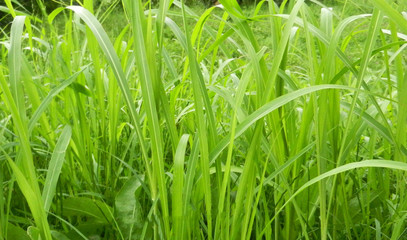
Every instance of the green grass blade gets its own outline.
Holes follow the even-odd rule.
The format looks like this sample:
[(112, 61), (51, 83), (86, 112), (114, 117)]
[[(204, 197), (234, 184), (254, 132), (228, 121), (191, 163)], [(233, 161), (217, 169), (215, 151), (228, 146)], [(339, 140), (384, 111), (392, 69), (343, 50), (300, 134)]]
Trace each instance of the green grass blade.
[(24, 121), (25, 113), (25, 106), (23, 90), (20, 78), (21, 72), (21, 65), (22, 59), (21, 46), (22, 36), (24, 24), (26, 18), (23, 16), (17, 16), (14, 20), (12, 25), (10, 39), (10, 50), (8, 55), (9, 67), (9, 75), (10, 89), (15, 102), (16, 106), (20, 113), (20, 115)]
[(38, 194), (32, 188), (30, 183), (29, 183), (24, 175), (17, 165), (8, 157), (8, 162), (12, 170), (15, 175), (16, 180), (25, 198), (26, 198), (34, 219), (37, 225), (40, 230), (41, 237), (47, 240), (52, 240), (51, 234), (45, 213), (43, 207), (42, 201)]
[[(339, 89), (356, 90), (353, 88), (341, 85), (317, 85), (298, 90), (284, 95), (273, 100), (267, 103), (254, 112), (250, 115), (242, 122), (238, 125), (236, 129), (235, 138), (240, 136), (250, 127), (257, 121), (265, 116), (271, 112), (288, 103), (289, 102), (311, 93), (327, 89)], [(228, 145), (230, 140), (230, 136), (226, 136), (225, 138), (221, 140), (211, 153), (210, 159), (212, 163)]]
[(154, 81), (160, 81), (155, 70), (155, 61), (154, 56), (150, 56), (147, 54), (152, 54), (149, 44), (157, 44), (153, 42), (146, 42), (148, 38), (152, 41), (150, 29), (151, 19), (151, 14), (148, 19), (144, 18), (142, 3), (141, 1), (125, 1), (126, 10), (128, 11), (133, 29), (133, 36), (136, 55), (136, 61), (143, 99), (144, 99), (145, 109), (148, 120), (149, 129), (151, 136), (151, 140), (153, 173), (158, 185), (160, 196), (161, 208), (163, 216), (165, 236), (169, 236), (170, 232), (167, 189), (165, 179), (163, 152), (163, 139), (157, 111), (157, 101), (160, 93), (158, 84)]
[(194, 180), (198, 163), (199, 153), (199, 147), (200, 147), (198, 135), (196, 134), (194, 138), (190, 156), (188, 161), (187, 170), (185, 178), (183, 200), (184, 205), (183, 206), (183, 215), (186, 221), (182, 223), (182, 228), (183, 226), (182, 232), (186, 234), (186, 236), (190, 236), (192, 230), (194, 229), (190, 226), (194, 226), (191, 221), (194, 214), (194, 210), (191, 206), (192, 198), (193, 193), (195, 184)]
[(184, 237), (182, 230), (184, 226), (183, 206), (184, 198), (183, 200), (184, 182), (184, 168), (185, 152), (189, 138), (189, 134), (184, 134), (180, 139), (176, 152), (174, 159), (174, 166), (172, 194), (173, 195), (172, 202), (173, 231), (173, 235), (172, 235), (174, 239), (183, 239)]
[(81, 7), (77, 6), (71, 6), (67, 8), (78, 14), (85, 22), (89, 27), (95, 36), (102, 50), (105, 55), (108, 62), (111, 67), (113, 72), (124, 98), (127, 105), (129, 109), (129, 114), (132, 121), (136, 130), (139, 141), (141, 148), (142, 153), (144, 157), (145, 165), (149, 179), (152, 179), (152, 176), (148, 161), (149, 155), (147, 151), (146, 143), (141, 129), (140, 122), (140, 118), (137, 112), (128, 84), (127, 80), (124, 73), (119, 59), (109, 38), (101, 25), (91, 13), (85, 9)]
[(31, 133), (41, 115), (49, 106), (53, 98), (56, 96), (67, 87), (74, 82), (74, 81), (78, 76), (84, 69), (82, 69), (82, 70), (74, 74), (66, 80), (62, 82), (59, 86), (53, 89), (48, 93), (47, 97), (43, 99), (40, 105), (36, 110), (32, 116), (29, 122), (28, 127), (28, 132)]
[[(353, 110), (353, 112), (361, 117), (373, 128), (388, 141), (391, 143), (395, 142), (394, 141), (389, 131), (389, 129), (384, 126), (373, 117), (369, 114), (356, 107)], [(340, 104), (345, 108), (345, 109), (350, 110), (350, 104), (344, 102)]]
[(396, 10), (387, 2), (384, 0), (370, 0), (376, 7), (385, 13), (391, 19), (406, 33), (407, 33), (407, 19), (406, 19)]
[(298, 189), (283, 206), (282, 208), (287, 205), (290, 201), (307, 188), (316, 183), (320, 181), (329, 177), (337, 175), (341, 173), (345, 172), (359, 168), (386, 168), (390, 169), (395, 170), (407, 171), (407, 163), (393, 161), (387, 160), (365, 160), (363, 161), (351, 163), (338, 167), (320, 175), (307, 182)]
[[(198, 129), (199, 141), (200, 146), (202, 175), (204, 184), (204, 193), (207, 223), (207, 235), (208, 239), (212, 239), (212, 197), (209, 168), (209, 146), (208, 136), (212, 134), (212, 138), (209, 138), (209, 140), (214, 140), (214, 125), (214, 120), (210, 104), (209, 104), (205, 85), (204, 84), (202, 74), (199, 68), (194, 50), (191, 43), (190, 37), (188, 34), (189, 30), (188, 29), (185, 10), (183, 1), (182, 6), (183, 19), (185, 31), (185, 35), (187, 40), (187, 47), (188, 58), (190, 62), (189, 65), (194, 96), (195, 107), (197, 122), (196, 128)], [(207, 124), (205, 119), (208, 119), (210, 128), (209, 129), (209, 134), (207, 130)], [(205, 108), (207, 115), (203, 113)]]
[(5, 95), (5, 101), (11, 112), (15, 129), (19, 138), (19, 148), (16, 160), (17, 164), (10, 159), (8, 160), (13, 169), (13, 173), (17, 175), (16, 179), (28, 203), (36, 224), (40, 230), (41, 237), (45, 239), (51, 239), (49, 226), (43, 206), (42, 201), (39, 200), (41, 195), (38, 183), (31, 149), (26, 121), (25, 109), (24, 94), (20, 80), (20, 62), (22, 58), (21, 45), (21, 35), (23, 30), (25, 17), (16, 17), (13, 22), (11, 35), (12, 37), (9, 55), (10, 83), (10, 89), (8, 86), (3, 75), (2, 69), (0, 69), (0, 85)]
[(42, 199), (44, 203), (44, 208), (46, 212), (48, 212), (52, 202), (52, 200), (55, 194), (56, 190), (57, 183), (59, 178), (65, 158), (65, 153), (70, 141), (72, 132), (71, 127), (67, 125), (64, 127), (56, 145), (50, 161), (49, 165), (42, 195)]

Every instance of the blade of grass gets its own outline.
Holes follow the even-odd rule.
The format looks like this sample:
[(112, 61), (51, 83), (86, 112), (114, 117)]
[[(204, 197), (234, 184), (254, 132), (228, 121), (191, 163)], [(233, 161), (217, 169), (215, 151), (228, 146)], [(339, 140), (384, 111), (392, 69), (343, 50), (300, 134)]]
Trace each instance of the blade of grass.
[(74, 74), (66, 80), (62, 82), (59, 86), (53, 89), (48, 93), (47, 97), (43, 99), (40, 105), (36, 110), (32, 116), (29, 122), (28, 127), (28, 132), (31, 133), (41, 115), (49, 106), (53, 98), (56, 96), (67, 87), (74, 82), (74, 81), (78, 76), (84, 69), (81, 70)]
[(183, 207), (183, 216), (185, 217), (185, 221), (182, 222), (182, 233), (185, 233), (186, 236), (191, 236), (191, 232), (194, 230), (191, 226), (193, 226), (192, 217), (195, 212), (191, 205), (191, 198), (193, 194), (194, 184), (195, 184), (194, 179), (196, 172), (199, 155), (199, 147), (200, 147), (198, 135), (197, 133), (194, 138), (191, 153), (188, 162), (187, 170), (185, 178), (185, 185), (183, 193), (184, 204)]
[(184, 237), (183, 228), (184, 230), (183, 209), (183, 203), (185, 200), (183, 199), (184, 185), (184, 166), (185, 152), (189, 137), (189, 134), (184, 134), (180, 139), (175, 155), (174, 162), (174, 172), (172, 192), (173, 197), (172, 200), (173, 209), (172, 207), (173, 227), (173, 233), (172, 237), (175, 239), (183, 239)]
[[(24, 196), (27, 200), (27, 202), (32, 213), (34, 219), (40, 231), (41, 238), (48, 240), (52, 240), (51, 234), (45, 213), (41, 199), (37, 193), (32, 188), (31, 184), (29, 183), (24, 175), (17, 165), (6, 155), (8, 163), (12, 170), (15, 175), (16, 180)], [(1, 149), (5, 155), (6, 154), (2, 148)]]
[(42, 195), (42, 199), (44, 203), (44, 208), (46, 212), (48, 212), (52, 202), (54, 196), (56, 191), (56, 187), (62, 168), (65, 158), (65, 153), (71, 139), (71, 127), (67, 125), (64, 127), (56, 145), (50, 161), (45, 181)]
[[(257, 110), (251, 114), (243, 121), (238, 125), (236, 129), (235, 138), (240, 136), (250, 127), (257, 121), (265, 116), (271, 112), (277, 109), (287, 103), (310, 93), (327, 89), (337, 89), (356, 90), (353, 88), (342, 85), (334, 85), (326, 84), (324, 85), (318, 85), (305, 88), (295, 91), (288, 93), (269, 102), (265, 104)], [(227, 136), (223, 139), (222, 139), (212, 151), (210, 155), (210, 159), (211, 163), (215, 160), (228, 145), (230, 140), (230, 136)]]
[(394, 21), (394, 23), (398, 25), (403, 31), (407, 33), (407, 20), (396, 10), (387, 2), (384, 0), (369, 0), (377, 7), (375, 8), (379, 9), (385, 13), (388, 17)]
[(16, 106), (19, 111), (20, 116), (24, 119), (25, 115), (25, 104), (23, 90), (20, 78), (21, 72), (21, 64), (22, 59), (21, 52), (21, 43), (24, 24), (26, 17), (24, 16), (17, 16), (13, 21), (11, 29), (10, 42), (10, 50), (8, 55), (9, 67), (9, 71), (10, 77), (9, 75), (10, 88), (14, 101), (15, 99)]
[[(41, 201), (37, 201), (41, 194), (37, 180), (29, 138), (26, 121), (24, 96), (22, 86), (19, 77), (21, 53), (21, 35), (23, 31), (25, 17), (17, 16), (13, 22), (11, 33), (11, 43), (9, 55), (10, 83), (10, 89), (8, 86), (3, 75), (2, 69), (0, 69), (0, 85), (5, 95), (6, 103), (10, 109), (16, 131), (19, 138), (19, 151), (17, 155), (16, 164), (9, 158), (13, 171), (19, 177), (16, 177), (18, 183), (25, 196), (35, 220), (36, 224), (40, 230), (41, 237), (45, 239), (51, 239), (51, 236), (49, 226), (43, 206)], [(21, 170), (17, 165), (21, 165)]]
[(96, 38), (102, 50), (105, 55), (108, 62), (111, 67), (124, 98), (129, 110), (129, 114), (131, 119), (133, 123), (138, 136), (141, 149), (144, 159), (146, 171), (148, 178), (153, 181), (150, 183), (152, 198), (155, 199), (157, 195), (155, 183), (153, 179), (152, 173), (150, 169), (148, 160), (149, 156), (146, 143), (141, 127), (140, 122), (140, 118), (138, 114), (125, 76), (118, 57), (114, 50), (113, 46), (110, 41), (109, 38), (101, 25), (91, 13), (85, 9), (81, 7), (77, 6), (71, 6), (67, 8), (78, 14), (82, 18), (92, 31)]
[(157, 74), (153, 69), (155, 69), (155, 59), (153, 62), (153, 56), (149, 56), (148, 53), (152, 54), (152, 49), (148, 52), (148, 46), (146, 42), (149, 37), (151, 43), (151, 31), (148, 30), (151, 23), (151, 13), (146, 21), (144, 17), (142, 3), (141, 1), (126, 1), (124, 2), (130, 18), (133, 30), (133, 35), (135, 46), (136, 58), (136, 62), (139, 75), (142, 95), (144, 99), (145, 109), (147, 116), (151, 139), (153, 173), (158, 185), (160, 196), (161, 208), (163, 216), (165, 236), (170, 236), (169, 215), (167, 189), (165, 181), (165, 174), (163, 154), (163, 141), (161, 129), (159, 122), (157, 110), (157, 102), (159, 90), (157, 82), (159, 80)]
[[(312, 185), (319, 182), (323, 179), (343, 173), (349, 171), (360, 168), (386, 168), (390, 169), (395, 170), (407, 171), (407, 163), (399, 162), (388, 160), (365, 160), (363, 161), (346, 164), (328, 171), (314, 178), (307, 182), (298, 189), (284, 204), (279, 210), (279, 212), (284, 209), (285, 206), (291, 201), (299, 194), (306, 189)], [(275, 219), (271, 219), (271, 221), (267, 225), (271, 223)]]
[(189, 67), (191, 77), (195, 107), (195, 111), (197, 120), (196, 127), (198, 130), (201, 159), (200, 158), (204, 189), (207, 226), (207, 238), (210, 240), (213, 238), (212, 233), (212, 195), (209, 168), (210, 165), (209, 160), (209, 152), (207, 126), (205, 119), (207, 119), (204, 113), (204, 109), (206, 110), (209, 121), (213, 120), (213, 115), (211, 115), (211, 108), (207, 97), (204, 83), (202, 78), (202, 74), (200, 70), (197, 62), (195, 53), (192, 47), (191, 40), (189, 34), (188, 25), (186, 19), (186, 15), (184, 5), (184, 1), (182, 1), (182, 13), (185, 32), (187, 47), (188, 58), (190, 62)]

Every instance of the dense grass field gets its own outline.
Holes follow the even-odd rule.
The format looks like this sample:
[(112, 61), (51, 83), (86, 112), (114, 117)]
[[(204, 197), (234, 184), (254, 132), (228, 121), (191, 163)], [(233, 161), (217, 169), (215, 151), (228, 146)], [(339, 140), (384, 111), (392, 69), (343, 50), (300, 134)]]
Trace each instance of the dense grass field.
[(101, 239), (352, 239), (407, 239), (407, 22), (407, 1), (368, 0), (352, 1), (284, 1), (281, 6), (264, 0), (242, 9), (235, 0), (220, 0), (221, 6), (186, 5), (179, 1), (161, 0), (153, 4), (136, 0), (111, 1), (103, 6), (93, 6), (92, 0), (85, 0), (73, 6), (63, 5), (48, 12), (42, 0), (33, 1), (41, 11), (34, 15), (24, 10), (18, 1), (5, 0), (0, 12), (9, 14), (11, 25), (1, 26), (0, 53), (0, 224), (0, 240)]

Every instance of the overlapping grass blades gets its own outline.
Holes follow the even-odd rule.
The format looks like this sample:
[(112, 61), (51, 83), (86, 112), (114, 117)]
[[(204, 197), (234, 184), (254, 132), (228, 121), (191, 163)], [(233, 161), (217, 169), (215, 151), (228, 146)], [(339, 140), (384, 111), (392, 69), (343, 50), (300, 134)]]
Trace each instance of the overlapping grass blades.
[(37, 181), (36, 170), (33, 159), (28, 132), (27, 122), (25, 108), (25, 104), (22, 83), (20, 76), (21, 61), (22, 57), (21, 46), (22, 35), (25, 19), (25, 17), (17, 16), (12, 23), (10, 51), (8, 61), (10, 89), (0, 69), (0, 81), (2, 89), (5, 95), (5, 99), (14, 121), (14, 127), (19, 138), (19, 149), (17, 155), (17, 165), (8, 157), (8, 161), (13, 171), (16, 176), (16, 180), (22, 191), (33, 215), (35, 223), (40, 230), (41, 237), (44, 239), (51, 239), (49, 226), (44, 209), (39, 186)]
[[(359, 14), (346, 17), (350, 2), (342, 9), (331, 9), (316, 1), (283, 1), (279, 7), (272, 1), (262, 1), (254, 8), (243, 8), (234, 0), (221, 0), (222, 6), (211, 7), (197, 14), (183, 2), (162, 0), (158, 3), (124, 0), (122, 10), (127, 17), (119, 36), (111, 36), (102, 28), (113, 7), (100, 19), (94, 14), (92, 0), (85, 0), (82, 7), (72, 6), (41, 13), (49, 21), (30, 23), (34, 16), (23, 17), (13, 8), (14, 0), (5, 2), (14, 19), (9, 37), (1, 38), (0, 77), (0, 180), (2, 184), (0, 204), (0, 239), (15, 237), (39, 239), (61, 238), (146, 239), (396, 239), (402, 236), (405, 225), (407, 204), (405, 192), (407, 108), (405, 53), (407, 22), (399, 4), (381, 0), (371, 0), (364, 7), (373, 9), (373, 14)], [(65, 27), (58, 29), (51, 24)]]
[[(209, 145), (206, 118), (204, 111), (205, 110), (210, 113), (208, 119), (212, 119), (211, 109), (208, 109), (207, 93), (206, 92), (201, 71), (196, 60), (196, 56), (192, 46), (191, 40), (188, 34), (186, 34), (187, 50), (189, 62), (189, 68), (191, 77), (196, 116), (197, 121), (196, 125), (197, 133), (199, 137), (200, 155), (200, 165), (202, 170), (203, 186), (204, 190), (203, 191), (205, 198), (205, 203), (207, 223), (207, 229), (208, 239), (212, 239), (212, 199), (211, 184), (209, 170)], [(185, 33), (189, 32), (184, 5), (183, 3), (182, 11), (183, 17), (183, 21), (185, 29)]]

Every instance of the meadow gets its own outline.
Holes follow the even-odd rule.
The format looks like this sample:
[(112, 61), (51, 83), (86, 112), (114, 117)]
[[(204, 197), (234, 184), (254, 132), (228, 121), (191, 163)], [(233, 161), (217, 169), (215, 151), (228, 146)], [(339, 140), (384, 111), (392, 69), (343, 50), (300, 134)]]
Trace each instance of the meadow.
[(58, 2), (56, 9), (48, 10), (44, 0), (33, 1), (39, 12), (33, 14), (23, 8), (23, 1), (5, 0), (0, 9), (10, 20), (10, 24), (0, 26), (0, 197), (0, 240), (135, 239), (367, 239), (407, 239), (407, 12), (407, 2), (403, 0), (282, 1), (281, 5), (264, 0), (242, 7), (234, 0), (220, 0), (221, 5), (207, 7), (202, 4), (186, 4), (182, 1), (103, 0), (101, 5), (95, 5), (92, 0)]

